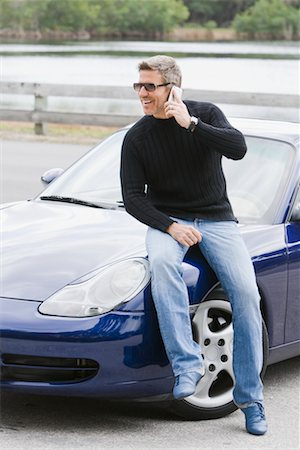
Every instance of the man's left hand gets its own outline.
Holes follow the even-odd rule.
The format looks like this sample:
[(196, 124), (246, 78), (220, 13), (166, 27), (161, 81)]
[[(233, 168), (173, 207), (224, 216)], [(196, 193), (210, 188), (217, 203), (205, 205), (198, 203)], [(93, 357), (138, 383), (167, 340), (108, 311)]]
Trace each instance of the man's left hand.
[(169, 118), (174, 117), (178, 124), (183, 127), (187, 129), (189, 126), (191, 122), (191, 117), (188, 111), (186, 106), (181, 99), (177, 92), (175, 91), (173, 95), (174, 100), (165, 102), (165, 111), (167, 118)]

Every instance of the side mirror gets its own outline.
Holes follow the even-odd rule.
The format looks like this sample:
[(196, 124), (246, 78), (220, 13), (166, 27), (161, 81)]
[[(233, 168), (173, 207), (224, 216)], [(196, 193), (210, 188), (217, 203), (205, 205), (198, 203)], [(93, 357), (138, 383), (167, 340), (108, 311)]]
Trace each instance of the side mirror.
[(41, 181), (46, 185), (50, 183), (55, 179), (59, 177), (64, 171), (64, 169), (60, 168), (52, 168), (54, 169), (47, 170), (41, 177)]

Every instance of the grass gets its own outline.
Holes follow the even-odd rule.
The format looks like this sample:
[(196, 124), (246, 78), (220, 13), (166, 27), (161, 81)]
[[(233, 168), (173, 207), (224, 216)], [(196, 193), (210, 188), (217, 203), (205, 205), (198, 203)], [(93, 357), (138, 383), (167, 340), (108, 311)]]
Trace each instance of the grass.
[(15, 122), (1, 121), (0, 128), (0, 138), (3, 140), (25, 140), (44, 141), (68, 143), (89, 144), (93, 144), (97, 143), (118, 129), (114, 127), (82, 125), (56, 124), (47, 124), (47, 135), (36, 135), (34, 129), (34, 124), (25, 122)]

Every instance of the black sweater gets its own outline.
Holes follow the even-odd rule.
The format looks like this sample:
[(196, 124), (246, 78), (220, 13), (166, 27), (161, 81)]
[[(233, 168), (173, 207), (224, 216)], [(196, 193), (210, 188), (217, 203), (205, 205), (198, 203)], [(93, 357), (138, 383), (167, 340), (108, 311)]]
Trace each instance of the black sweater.
[(152, 116), (143, 116), (127, 133), (123, 143), (121, 161), (121, 177), (123, 197), (126, 210), (137, 219), (151, 227), (164, 231), (175, 221), (169, 216), (190, 219), (199, 218), (210, 220), (236, 220), (226, 193), (226, 184), (221, 164), (222, 155), (232, 159), (242, 159), (246, 152), (246, 145), (243, 135), (237, 130), (232, 127), (220, 109), (213, 104), (190, 101), (184, 101), (190, 114), (200, 119), (193, 134), (182, 127), (173, 119), (157, 119)]

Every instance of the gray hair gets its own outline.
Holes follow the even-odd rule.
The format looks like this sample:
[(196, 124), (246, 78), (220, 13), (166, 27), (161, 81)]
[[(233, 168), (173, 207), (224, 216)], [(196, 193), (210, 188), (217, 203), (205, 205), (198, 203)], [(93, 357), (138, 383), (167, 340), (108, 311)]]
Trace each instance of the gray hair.
[(174, 58), (164, 55), (157, 55), (141, 62), (138, 66), (138, 71), (147, 70), (156, 70), (160, 72), (165, 82), (172, 83), (180, 88), (181, 84), (182, 76), (181, 71)]

